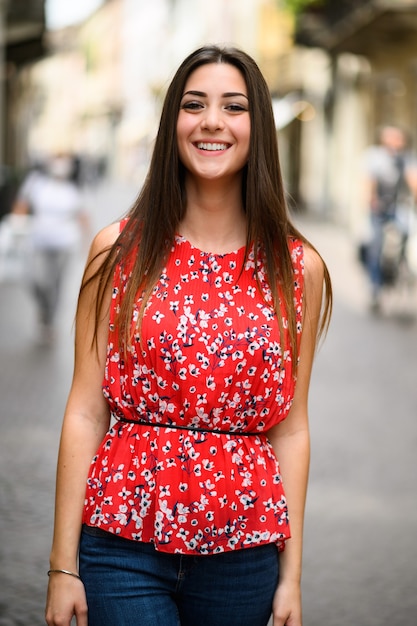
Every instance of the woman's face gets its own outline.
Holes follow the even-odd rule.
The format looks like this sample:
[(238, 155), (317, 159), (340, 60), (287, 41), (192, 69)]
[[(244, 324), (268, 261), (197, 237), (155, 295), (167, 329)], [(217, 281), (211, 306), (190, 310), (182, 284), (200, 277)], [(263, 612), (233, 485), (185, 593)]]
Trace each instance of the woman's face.
[(190, 175), (203, 180), (220, 180), (236, 176), (247, 163), (250, 139), (250, 117), (246, 83), (240, 71), (232, 65), (224, 63), (209, 63), (201, 66), (191, 73), (186, 83), (181, 103), (177, 123), (177, 139), (180, 160)]

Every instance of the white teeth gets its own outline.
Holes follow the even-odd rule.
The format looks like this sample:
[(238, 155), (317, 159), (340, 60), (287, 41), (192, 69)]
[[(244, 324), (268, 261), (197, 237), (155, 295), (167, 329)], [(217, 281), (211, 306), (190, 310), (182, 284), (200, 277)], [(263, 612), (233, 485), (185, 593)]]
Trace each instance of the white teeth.
[(228, 149), (226, 144), (218, 143), (207, 143), (199, 142), (197, 145), (198, 148), (203, 150), (214, 151), (224, 150)]

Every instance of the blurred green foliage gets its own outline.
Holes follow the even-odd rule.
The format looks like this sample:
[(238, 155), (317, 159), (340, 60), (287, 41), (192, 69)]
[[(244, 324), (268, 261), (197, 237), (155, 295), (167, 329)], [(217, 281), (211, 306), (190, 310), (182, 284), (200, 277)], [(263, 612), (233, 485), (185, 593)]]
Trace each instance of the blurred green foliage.
[(303, 11), (306, 8), (313, 5), (318, 6), (324, 4), (326, 0), (281, 0), (279, 3), (296, 15)]

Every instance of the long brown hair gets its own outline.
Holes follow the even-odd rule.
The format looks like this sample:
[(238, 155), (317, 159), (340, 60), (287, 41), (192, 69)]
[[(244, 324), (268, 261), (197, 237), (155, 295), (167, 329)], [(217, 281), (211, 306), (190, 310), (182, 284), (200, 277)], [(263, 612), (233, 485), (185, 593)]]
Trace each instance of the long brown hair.
[[(186, 209), (185, 175), (184, 168), (179, 159), (176, 133), (177, 119), (186, 82), (191, 73), (203, 64), (226, 63), (237, 68), (243, 76), (247, 86), (251, 127), (249, 155), (242, 177), (242, 199), (247, 222), (247, 254), (253, 244), (255, 255), (255, 268), (261, 260), (265, 265), (282, 335), (282, 320), (278, 303), (281, 297), (289, 324), (290, 347), (294, 356), (293, 363), (297, 361), (296, 321), (294, 307), (294, 282), (293, 267), (288, 246), (288, 237), (294, 236), (308, 243), (291, 222), (286, 204), (280, 167), (276, 131), (269, 89), (255, 61), (243, 51), (235, 48), (212, 45), (202, 47), (190, 54), (178, 68), (166, 94), (148, 174), (138, 197), (128, 214), (128, 221), (97, 272), (87, 282), (99, 278), (96, 306), (96, 327), (103, 312), (104, 294), (117, 265), (134, 256), (129, 280), (122, 300), (118, 323), (125, 347), (131, 340), (131, 327), (132, 311), (138, 296), (138, 290), (143, 289), (140, 319), (153, 288), (159, 277)], [(325, 265), (326, 292), (319, 330), (319, 336), (327, 327), (331, 312), (331, 281)]]

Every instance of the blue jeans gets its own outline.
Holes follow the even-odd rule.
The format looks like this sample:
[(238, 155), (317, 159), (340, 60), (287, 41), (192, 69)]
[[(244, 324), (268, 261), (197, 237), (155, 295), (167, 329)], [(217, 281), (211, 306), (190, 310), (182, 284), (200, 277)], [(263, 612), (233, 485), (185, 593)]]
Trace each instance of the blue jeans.
[[(367, 257), (368, 269), (371, 283), (373, 290), (373, 294), (376, 295), (385, 282), (389, 280), (390, 274), (384, 272), (383, 261), (383, 257), (384, 239), (386, 239), (386, 227), (391, 224), (396, 230), (397, 235), (400, 239), (400, 249), (399, 254), (404, 255), (407, 238), (407, 233), (406, 226), (394, 215), (385, 215), (371, 214), (371, 221), (372, 235)], [(393, 271), (395, 272), (396, 262), (394, 257), (393, 263), (394, 263)], [(396, 277), (394, 272), (392, 276)]]
[(384, 225), (387, 223), (388, 219), (377, 214), (372, 214), (371, 218), (372, 236), (368, 252), (368, 267), (371, 284), (373, 288), (373, 293), (376, 294), (382, 286), (383, 280), (381, 261), (383, 242)]
[(194, 556), (157, 552), (151, 544), (133, 541), (115, 536), (102, 530), (83, 526), (80, 546), (80, 574), (86, 589), (89, 615), (88, 624), (94, 626), (266, 626), (271, 615), (273, 596), (278, 583), (279, 567), (277, 546), (273, 544), (206, 556)]

